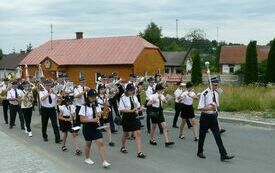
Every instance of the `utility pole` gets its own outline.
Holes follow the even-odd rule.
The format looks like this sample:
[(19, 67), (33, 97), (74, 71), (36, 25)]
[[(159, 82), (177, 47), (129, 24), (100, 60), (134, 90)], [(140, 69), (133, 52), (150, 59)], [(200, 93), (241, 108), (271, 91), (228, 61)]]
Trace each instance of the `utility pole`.
[(178, 19), (176, 19), (176, 37), (178, 40)]
[(53, 25), (51, 23), (50, 27), (51, 41), (51, 51), (53, 48), (52, 42), (53, 40)]

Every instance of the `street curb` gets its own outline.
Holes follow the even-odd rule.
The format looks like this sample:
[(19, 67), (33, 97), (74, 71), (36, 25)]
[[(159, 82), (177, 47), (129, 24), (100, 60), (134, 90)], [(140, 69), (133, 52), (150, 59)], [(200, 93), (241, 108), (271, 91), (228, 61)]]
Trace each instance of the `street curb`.
[[(218, 117), (219, 120), (221, 120), (221, 122), (229, 123), (233, 123), (244, 124), (253, 126), (257, 127), (270, 128), (275, 129), (275, 123), (264, 122), (260, 121), (251, 120), (235, 118), (222, 117)], [(164, 110), (164, 113), (166, 113), (170, 116), (173, 116), (174, 115), (174, 111), (172, 111)], [(200, 116), (201, 115), (197, 113), (195, 114), (196, 118), (199, 118)]]

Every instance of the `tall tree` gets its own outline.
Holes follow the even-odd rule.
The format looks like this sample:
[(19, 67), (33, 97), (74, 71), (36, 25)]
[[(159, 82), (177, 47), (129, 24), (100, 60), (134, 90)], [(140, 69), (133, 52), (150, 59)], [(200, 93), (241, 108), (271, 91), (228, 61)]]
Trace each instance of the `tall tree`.
[(151, 22), (144, 31), (143, 33), (141, 32), (140, 31), (139, 36), (143, 37), (144, 39), (153, 44), (157, 46), (161, 49), (163, 48), (161, 37), (162, 37), (162, 28), (157, 26), (154, 22)]
[(245, 75), (244, 80), (245, 84), (248, 84), (253, 83), (258, 81), (258, 66), (257, 49), (257, 42), (255, 41), (250, 41), (250, 42), (247, 47), (246, 53), (245, 70)]
[(167, 50), (170, 51), (181, 51), (182, 50), (179, 46), (174, 40), (170, 45), (169, 45)]
[(192, 60), (193, 58), (192, 70), (191, 77), (191, 81), (196, 85), (200, 84), (201, 82), (202, 84), (202, 75), (201, 62), (199, 54), (196, 50), (195, 53), (194, 51), (191, 55), (193, 56)]
[(3, 52), (1, 48), (0, 51), (0, 61), (3, 57)]
[(271, 45), (268, 57), (267, 63), (266, 76), (266, 80), (267, 82), (271, 82), (274, 83), (275, 81), (275, 39), (271, 42), (270, 46)]
[(32, 46), (30, 42), (27, 46), (26, 52), (27, 54), (31, 52), (32, 50)]

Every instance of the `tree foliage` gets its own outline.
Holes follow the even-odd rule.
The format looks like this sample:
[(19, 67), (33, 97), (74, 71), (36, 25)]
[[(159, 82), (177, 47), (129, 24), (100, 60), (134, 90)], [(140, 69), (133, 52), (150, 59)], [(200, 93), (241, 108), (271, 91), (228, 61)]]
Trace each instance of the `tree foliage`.
[(248, 84), (253, 83), (258, 81), (258, 66), (257, 49), (257, 43), (256, 41), (252, 41), (248, 44), (246, 52), (245, 71), (245, 73), (244, 80), (245, 84)]
[(30, 42), (27, 46), (26, 52), (27, 54), (31, 52), (32, 50), (32, 44)]
[(162, 31), (161, 27), (159, 27), (153, 22), (151, 22), (144, 31), (143, 33), (141, 32), (139, 33), (139, 37), (140, 36), (149, 42), (157, 46), (158, 46), (161, 50), (163, 46), (162, 45), (162, 41), (161, 39), (162, 35)]
[(270, 45), (271, 45), (269, 53), (267, 62), (266, 77), (266, 81), (269, 82), (270, 82), (274, 83), (275, 81), (275, 38)]
[(202, 83), (202, 74), (201, 61), (199, 53), (196, 51), (192, 52), (191, 54), (193, 61), (192, 67), (191, 80), (195, 85), (197, 85), (201, 83)]
[(3, 57), (3, 52), (1, 48), (0, 51), (0, 61)]

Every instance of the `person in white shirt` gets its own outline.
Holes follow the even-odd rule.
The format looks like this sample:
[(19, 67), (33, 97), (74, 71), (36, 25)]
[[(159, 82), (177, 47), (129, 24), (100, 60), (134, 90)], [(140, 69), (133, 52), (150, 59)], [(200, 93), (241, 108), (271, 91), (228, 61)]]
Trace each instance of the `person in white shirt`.
[(141, 148), (141, 133), (140, 129), (141, 127), (141, 123), (137, 116), (139, 115), (137, 114), (140, 109), (140, 104), (137, 99), (138, 98), (134, 95), (135, 91), (135, 88), (133, 84), (129, 84), (126, 86), (126, 90), (125, 92), (122, 96), (120, 100), (119, 106), (119, 110), (122, 114), (122, 122), (123, 134), (121, 140), (121, 147), (120, 151), (123, 153), (128, 153), (127, 149), (126, 148), (126, 141), (129, 136), (129, 132), (132, 132), (134, 136), (135, 142), (136, 140), (137, 157), (142, 159), (146, 158), (146, 155), (142, 153)]
[(7, 99), (7, 93), (10, 88), (9, 80), (8, 78), (4, 78), (3, 80), (3, 84), (0, 87), (0, 94), (2, 101), (3, 112), (5, 123), (6, 124), (8, 124), (8, 115), (9, 101)]
[(168, 147), (175, 144), (173, 143), (175, 142), (171, 142), (168, 135), (168, 130), (163, 113), (163, 103), (167, 103), (167, 102), (164, 95), (163, 96), (164, 87), (161, 85), (163, 84), (157, 84), (155, 90), (156, 88), (156, 93), (152, 95), (149, 98), (149, 102), (146, 104), (152, 106), (152, 109), (150, 113), (151, 115), (151, 124), (152, 122), (150, 137), (150, 144), (153, 145), (157, 145), (157, 143), (155, 140), (155, 133), (156, 125), (160, 123), (162, 125), (164, 138), (165, 142), (165, 146)]
[[(16, 117), (17, 111), (19, 114), (19, 108), (21, 101), (20, 97), (22, 90), (17, 89), (18, 83), (19, 82), (16, 81), (12, 82), (12, 87), (7, 93), (7, 99), (9, 100), (10, 118), (10, 129), (12, 129), (15, 124)], [(24, 130), (25, 130), (24, 123), (24, 118), (20, 118), (21, 129)]]
[(184, 139), (185, 138), (184, 133), (184, 127), (186, 123), (186, 120), (190, 119), (192, 124), (192, 129), (194, 137), (194, 141), (198, 141), (198, 138), (196, 126), (197, 122), (196, 122), (194, 110), (193, 105), (193, 101), (194, 99), (198, 99), (197, 95), (195, 94), (193, 90), (194, 90), (192, 82), (187, 82), (186, 85), (186, 91), (182, 92), (179, 96), (178, 99), (181, 104), (182, 102), (182, 111), (180, 117), (181, 115), (182, 121), (180, 126), (179, 137), (180, 139)]
[(76, 132), (75, 134), (73, 127), (73, 122), (75, 119), (76, 118), (75, 113), (75, 107), (73, 104), (73, 97), (69, 96), (65, 96), (63, 105), (59, 106), (59, 113), (60, 125), (60, 129), (63, 133), (62, 150), (63, 151), (67, 151), (66, 143), (68, 135), (68, 133), (69, 131), (72, 135), (72, 141), (75, 148), (75, 155), (81, 155), (82, 153), (78, 145)]
[(102, 133), (100, 129), (97, 128), (101, 125), (100, 124), (99, 120), (101, 115), (101, 110), (100, 106), (96, 103), (97, 92), (93, 89), (92, 89), (88, 91), (87, 96), (88, 97), (84, 106), (83, 104), (79, 112), (81, 122), (83, 125), (83, 135), (85, 139), (86, 143), (85, 148), (85, 157), (86, 155), (85, 163), (90, 164), (94, 164), (94, 163), (90, 158), (90, 153), (91, 147), (93, 140), (97, 144), (99, 152), (100, 157), (102, 162), (102, 166), (105, 168), (109, 167), (110, 165), (111, 164), (106, 161), (106, 155), (104, 143)]
[(199, 138), (197, 156), (200, 158), (205, 159), (206, 157), (203, 152), (204, 141), (205, 141), (206, 134), (209, 128), (211, 130), (213, 134), (220, 153), (220, 157), (221, 161), (224, 161), (229, 160), (234, 158), (234, 156), (229, 156), (227, 153), (222, 141), (217, 117), (217, 109), (219, 105), (218, 98), (218, 94), (216, 91), (218, 87), (219, 79), (217, 78), (212, 78), (210, 84), (210, 86), (212, 82), (212, 91), (209, 87), (201, 93), (198, 106), (198, 109), (201, 111), (200, 122)]
[[(147, 116), (146, 116), (147, 132), (149, 134), (150, 134), (151, 128), (150, 113), (150, 112), (152, 108), (152, 106), (151, 105), (147, 105), (148, 102), (151, 95), (153, 95), (155, 92), (155, 79), (152, 77), (151, 76), (148, 80), (149, 85), (146, 91), (146, 100), (145, 104)], [(161, 135), (162, 133), (163, 135), (163, 130), (161, 124), (158, 124), (159, 130)]]
[(80, 126), (81, 122), (80, 123), (80, 118), (79, 113), (81, 106), (85, 104), (87, 97), (87, 91), (91, 90), (90, 89), (90, 88), (86, 86), (86, 79), (82, 77), (82, 78), (79, 79), (79, 84), (74, 90), (74, 94), (76, 109), (76, 116), (75, 125)]
[(173, 126), (174, 128), (178, 128), (177, 124), (178, 118), (181, 112), (182, 108), (182, 103), (179, 102), (179, 98), (182, 93), (184, 92), (183, 88), (185, 85), (185, 84), (180, 82), (178, 83), (177, 84), (178, 88), (175, 90), (174, 95), (175, 101), (174, 99), (175, 103), (175, 113), (173, 121)]
[(52, 87), (53, 83), (49, 80), (45, 80), (43, 84), (45, 89), (46, 90), (40, 91), (39, 92), (39, 96), (41, 105), (41, 109), (42, 129), (42, 133), (43, 139), (46, 143), (48, 141), (47, 128), (49, 118), (51, 121), (51, 122), (55, 136), (55, 142), (59, 144), (62, 140), (60, 138), (59, 129), (57, 123), (56, 106), (58, 98), (56, 94), (52, 91)]
[[(98, 85), (98, 91), (97, 102), (100, 106), (103, 113), (103, 111), (108, 111), (108, 116), (104, 117), (102, 116), (100, 119), (101, 124), (105, 126), (106, 127), (105, 129), (107, 132), (109, 139), (109, 146), (113, 146), (116, 144), (113, 141), (111, 130), (110, 123), (110, 114), (112, 113), (111, 110), (110, 106), (109, 101), (106, 94), (106, 89), (104, 85)], [(107, 110), (104, 110), (105, 109)]]
[(21, 109), (24, 116), (25, 124), (26, 124), (26, 128), (25, 130), (29, 137), (32, 137), (31, 126), (32, 113), (33, 109), (33, 102), (34, 98), (31, 85), (30, 84), (28, 81), (24, 81), (22, 84), (22, 85), (24, 89), (21, 93), (20, 97), (21, 99)]

